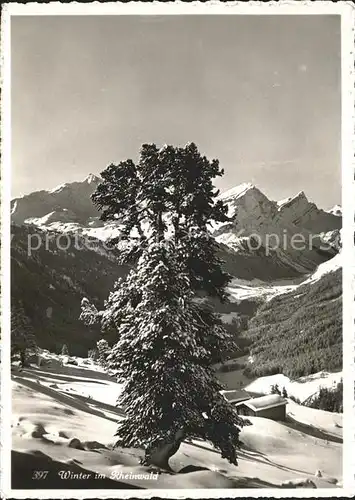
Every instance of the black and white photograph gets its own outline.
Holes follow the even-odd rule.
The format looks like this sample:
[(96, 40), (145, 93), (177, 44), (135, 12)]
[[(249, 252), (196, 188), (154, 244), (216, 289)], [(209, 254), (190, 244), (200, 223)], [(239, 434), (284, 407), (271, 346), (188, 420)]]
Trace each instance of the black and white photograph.
[(2, 412), (2, 491), (5, 498), (81, 498), (158, 496), (187, 498), (254, 496), (350, 496), (355, 493), (354, 432), (354, 167), (353, 160), (354, 108), (354, 9), (346, 2), (331, 3), (319, 1), (260, 4), (178, 3), (166, 4), (6, 4), (3, 19), (2, 221), (1, 354)]

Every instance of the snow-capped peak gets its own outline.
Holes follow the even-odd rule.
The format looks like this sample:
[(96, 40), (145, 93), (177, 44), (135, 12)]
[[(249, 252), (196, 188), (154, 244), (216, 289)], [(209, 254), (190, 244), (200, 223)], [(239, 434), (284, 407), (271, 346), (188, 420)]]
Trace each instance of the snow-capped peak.
[(340, 216), (342, 216), (342, 207), (338, 204), (334, 206), (334, 207), (327, 211), (329, 213), (333, 215)]
[(69, 222), (69, 220), (84, 223), (91, 217), (95, 217), (99, 216), (99, 212), (91, 201), (91, 195), (101, 181), (100, 177), (90, 173), (84, 180), (61, 184), (53, 189), (34, 192), (26, 196), (12, 200), (12, 221), (16, 224), (23, 224), (25, 220), (30, 219), (45, 222), (43, 217), (47, 217), (52, 221), (56, 220), (63, 223), (63, 218)]
[(62, 189), (69, 188), (82, 184), (93, 184), (98, 183), (101, 181), (100, 177), (99, 177), (94, 174), (90, 173), (83, 181), (79, 181), (71, 183), (63, 183), (48, 191), (50, 194), (54, 194), (59, 193), (64, 190)]
[(96, 183), (100, 181), (100, 178), (96, 175), (91, 173), (84, 179), (84, 183), (85, 182), (89, 184)]
[(304, 192), (305, 191), (300, 191), (294, 196), (289, 197), (281, 200), (277, 202), (277, 204), (279, 208), (280, 209), (285, 206), (289, 206), (295, 203), (296, 202), (301, 201), (301, 200), (308, 203), (308, 200)]
[(257, 188), (251, 183), (243, 183), (239, 185), (224, 192), (219, 195), (219, 198), (224, 200), (234, 197), (232, 198), (237, 198), (243, 195), (248, 191)]
[(54, 194), (59, 192), (63, 190), (68, 184), (67, 183), (63, 183), (48, 191), (50, 194)]

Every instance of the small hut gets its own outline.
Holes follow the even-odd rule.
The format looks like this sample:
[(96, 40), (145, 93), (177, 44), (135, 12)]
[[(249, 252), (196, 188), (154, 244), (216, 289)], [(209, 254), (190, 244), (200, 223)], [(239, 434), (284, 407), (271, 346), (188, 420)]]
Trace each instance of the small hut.
[(251, 396), (246, 391), (242, 390), (222, 390), (221, 393), (228, 402), (235, 405), (244, 401), (249, 400)]
[(240, 415), (262, 417), (274, 420), (279, 420), (283, 421), (286, 420), (286, 408), (287, 400), (283, 398), (277, 394), (271, 394), (264, 396), (255, 398), (240, 402), (236, 404), (237, 410)]

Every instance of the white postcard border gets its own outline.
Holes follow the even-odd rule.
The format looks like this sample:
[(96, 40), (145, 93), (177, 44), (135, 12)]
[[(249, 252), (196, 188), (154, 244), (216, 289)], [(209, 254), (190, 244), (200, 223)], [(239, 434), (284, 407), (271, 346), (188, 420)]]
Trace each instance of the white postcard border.
[[(355, 355), (354, 334), (355, 311), (354, 307), (355, 285), (354, 238), (355, 197), (354, 168), (355, 133), (354, 104), (354, 46), (355, 12), (352, 2), (313, 2), (286, 1), (282, 2), (230, 2), (186, 3), (182, 2), (164, 3), (155, 2), (105, 3), (94, 2), (89, 4), (52, 2), (48, 4), (31, 3), (23, 4), (10, 3), (3, 6), (2, 21), (2, 181), (1, 227), (2, 233), (1, 258), (1, 275), (2, 279), (1, 296), (1, 318), (3, 334), (1, 364), (1, 491), (5, 498), (149, 498), (153, 497), (176, 498), (264, 497), (277, 498), (288, 497), (303, 498), (326, 497), (352, 497), (355, 493), (355, 444), (354, 359)], [(343, 281), (344, 429), (344, 452), (343, 489), (242, 489), (148, 490), (12, 490), (10, 482), (11, 416), (10, 345), (9, 339), (10, 325), (10, 215), (11, 183), (11, 75), (10, 41), (11, 37), (11, 16), (26, 15), (180, 15), (185, 14), (232, 15), (309, 15), (332, 14), (341, 16), (342, 38), (342, 163), (343, 247), (344, 256)]]

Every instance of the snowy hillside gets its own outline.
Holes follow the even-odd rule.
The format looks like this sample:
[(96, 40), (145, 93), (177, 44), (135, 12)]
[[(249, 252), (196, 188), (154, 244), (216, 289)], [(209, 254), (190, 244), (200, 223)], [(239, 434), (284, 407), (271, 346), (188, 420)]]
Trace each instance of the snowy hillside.
[[(81, 299), (85, 296), (100, 309), (117, 279), (127, 274), (127, 267), (119, 265), (120, 246), (113, 249), (106, 246), (107, 240), (120, 234), (120, 225), (115, 222), (103, 223), (89, 198), (101, 180), (93, 175), (81, 182), (61, 185), (50, 191), (42, 191), (14, 200), (12, 206), (13, 230), (12, 251), (12, 304), (23, 306), (39, 345), (59, 353), (65, 343), (71, 356), (81, 354), (82, 358), (58, 355), (42, 350), (39, 363), (23, 369), (13, 368), (13, 465), (16, 477), (21, 477), (21, 485), (31, 487), (32, 470), (49, 470), (48, 487), (64, 487), (58, 481), (58, 471), (87, 475), (87, 488), (138, 488), (332, 488), (342, 486), (342, 415), (303, 407), (288, 400), (286, 421), (275, 422), (259, 417), (251, 417), (251, 425), (242, 428), (238, 468), (223, 459), (210, 443), (201, 440), (185, 441), (171, 460), (172, 474), (141, 466), (139, 462), (144, 450), (113, 447), (116, 424), (124, 418), (124, 408), (114, 406), (123, 387), (85, 356), (101, 336), (98, 325), (85, 326), (79, 319)], [(244, 183), (220, 195), (227, 204), (230, 221), (213, 228), (223, 266), (233, 277), (227, 290), (231, 301), (224, 303), (213, 297), (198, 296), (220, 314), (226, 330), (233, 334), (239, 349), (228, 353), (230, 359), (216, 367), (216, 376), (230, 388), (243, 388), (256, 393), (269, 393), (273, 383), (286, 388), (288, 394), (303, 401), (340, 380), (342, 356), (341, 279), (342, 258), (340, 233), (341, 217), (318, 209), (302, 192), (279, 202), (270, 201), (256, 186)], [(288, 244), (296, 234), (314, 238), (309, 248), (299, 251)], [(270, 249), (272, 234), (282, 240), (285, 247)], [(36, 236), (43, 243), (28, 253), (28, 245)], [(111, 346), (118, 338), (113, 329), (106, 338)], [(73, 477), (66, 483), (69, 487), (84, 486)], [(70, 244), (68, 248), (61, 248), (56, 244), (61, 237)], [(258, 237), (262, 243), (257, 248), (252, 245)], [(324, 243), (330, 244), (327, 250), (321, 249)]]
[[(93, 347), (101, 335), (97, 328), (88, 328), (79, 320), (81, 299), (86, 296), (99, 305), (103, 303), (116, 280), (127, 272), (126, 268), (117, 264), (117, 252), (105, 249), (99, 241), (92, 240), (88, 246), (79, 238), (61, 239), (64, 244), (61, 248), (56, 244), (58, 233), (43, 231), (26, 226), (19, 227), (15, 226), (12, 228), (11, 271), (11, 294), (12, 304), (22, 304), (27, 312), (28, 319), (34, 330), (39, 346), (54, 351), (59, 351), (64, 343), (69, 344), (71, 354), (87, 355), (89, 349)], [(28, 253), (28, 241), (38, 242), (38, 237), (43, 243)]]
[(342, 268), (343, 262), (343, 256), (342, 252), (341, 252), (331, 259), (319, 265), (316, 271), (310, 275), (308, 279), (304, 281), (304, 284), (318, 281), (324, 276), (328, 274), (332, 273)]
[(341, 250), (336, 256), (325, 262), (319, 265), (315, 271), (307, 276), (289, 279), (270, 281), (263, 281), (258, 279), (246, 280), (236, 278), (231, 281), (228, 287), (231, 302), (239, 302), (247, 299), (256, 298), (268, 301), (274, 297), (295, 291), (301, 286), (319, 281), (322, 277), (334, 272), (342, 268), (343, 258)]
[[(245, 390), (255, 393), (265, 394), (269, 394), (272, 386), (276, 384), (280, 388), (286, 387), (285, 388), (289, 396), (292, 396), (301, 401), (301, 403), (305, 401), (314, 395), (319, 393), (319, 388), (335, 388), (336, 384), (340, 382), (343, 376), (342, 371), (331, 373), (322, 371), (317, 373), (292, 380), (288, 377), (282, 374), (277, 374), (258, 378), (246, 386)], [(338, 422), (336, 414), (332, 413), (330, 414), (334, 422)], [(307, 410), (312, 411), (312, 409), (308, 409)]]
[[(12, 249), (13, 301), (22, 301), (31, 313), (31, 321), (41, 341), (41, 346), (52, 349), (60, 349), (61, 345), (69, 340), (73, 345), (74, 353), (85, 355), (97, 333), (91, 332), (83, 337), (83, 346), (79, 344), (85, 328), (78, 320), (81, 298), (86, 296), (100, 306), (117, 278), (125, 273), (125, 269), (117, 263), (118, 253), (106, 247), (107, 240), (119, 235), (120, 227), (116, 222), (103, 223), (94, 208), (90, 196), (100, 181), (98, 177), (90, 175), (84, 181), (62, 185), (50, 191), (42, 191), (14, 200), (12, 204), (13, 232)], [(257, 306), (278, 296), (283, 296), (296, 291), (300, 284), (317, 282), (324, 273), (328, 273), (341, 266), (341, 257), (337, 255), (340, 247), (339, 217), (321, 211), (308, 201), (303, 193), (277, 203), (269, 200), (260, 190), (251, 184), (242, 184), (220, 195), (229, 207), (229, 214), (236, 221), (215, 228), (216, 239), (219, 243), (219, 256), (222, 260), (224, 269), (234, 277), (228, 288), (231, 304), (227, 307), (218, 303), (213, 304), (216, 310), (245, 321), (254, 315)], [(316, 249), (299, 252), (289, 251), (267, 251), (266, 245), (256, 249), (250, 247), (250, 238), (246, 234), (254, 232), (266, 238), (268, 231), (276, 231), (274, 234), (310, 233), (299, 226), (320, 221), (318, 230), (333, 229), (319, 233), (319, 238), (330, 246), (329, 252), (320, 252)], [(29, 238), (41, 237), (42, 245), (28, 256), (26, 250)], [(72, 239), (69, 249), (55, 248), (55, 242), (62, 234), (64, 245), (68, 236)], [(243, 236), (238, 236), (240, 230), (244, 231)]]
[[(21, 477), (21, 488), (30, 487), (32, 471), (38, 468), (48, 470), (48, 477), (45, 481), (46, 488), (59, 487), (58, 471), (69, 471), (73, 474), (86, 474), (85, 487), (98, 488), (102, 487), (119, 488), (282, 488), (306, 487), (311, 488), (333, 488), (341, 485), (342, 477), (341, 463), (342, 449), (341, 439), (328, 432), (330, 418), (326, 411), (315, 410), (305, 413), (307, 409), (293, 403), (289, 404), (290, 422), (275, 422), (262, 418), (250, 418), (252, 425), (243, 428), (241, 435), (242, 447), (239, 452), (239, 466), (234, 466), (220, 456), (209, 443), (201, 441), (185, 442), (171, 460), (173, 472), (169, 474), (138, 465), (143, 452), (138, 449), (112, 448), (117, 422), (125, 416), (122, 410), (113, 406), (121, 387), (88, 360), (77, 359), (79, 366), (61, 365), (62, 359), (46, 353), (46, 357), (52, 359), (52, 366), (33, 367), (18, 371), (15, 367), (13, 373), (13, 461), (15, 486)], [(83, 488), (83, 479), (77, 480), (73, 478), (60, 483), (60, 488), (73, 488), (77, 482)], [(305, 446), (308, 450), (306, 462), (304, 458)], [(317, 425), (322, 432), (314, 433)], [(100, 474), (94, 481), (95, 474)]]
[(301, 278), (285, 280), (280, 280), (273, 282), (266, 282), (259, 280), (243, 280), (236, 278), (231, 281), (228, 287), (231, 302), (237, 302), (252, 298), (256, 298), (268, 300), (275, 296), (287, 293), (297, 288)]

